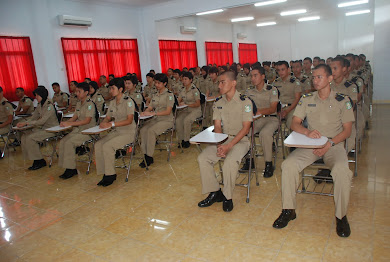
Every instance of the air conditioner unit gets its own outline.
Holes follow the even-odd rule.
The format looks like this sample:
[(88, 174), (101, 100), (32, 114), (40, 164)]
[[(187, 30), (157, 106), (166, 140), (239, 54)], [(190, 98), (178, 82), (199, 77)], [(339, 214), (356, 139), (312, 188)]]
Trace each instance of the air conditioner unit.
[(180, 26), (180, 30), (181, 34), (195, 34), (197, 30), (197, 28), (195, 27), (184, 26)]
[(92, 18), (80, 17), (73, 16), (69, 15), (58, 15), (59, 23), (62, 26), (73, 26), (88, 27), (92, 25)]
[(239, 39), (243, 39), (247, 38), (247, 35), (243, 33), (237, 33), (237, 38)]

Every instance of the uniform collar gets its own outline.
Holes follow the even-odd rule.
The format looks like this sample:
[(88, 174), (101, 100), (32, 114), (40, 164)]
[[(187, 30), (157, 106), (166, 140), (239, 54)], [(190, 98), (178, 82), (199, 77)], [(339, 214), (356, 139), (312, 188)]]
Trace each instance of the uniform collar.
[(223, 95), (223, 97), (226, 102), (230, 102), (234, 100), (235, 101), (239, 101), (240, 99), (240, 93), (236, 90), (234, 95), (233, 96), (232, 100), (230, 101), (227, 100), (226, 95), (227, 94)]
[(4, 97), (3, 97), (0, 102), (1, 103), (5, 101), (9, 101)]
[(336, 93), (335, 91), (331, 90), (331, 91), (327, 99), (323, 100), (319, 97), (318, 90), (316, 93), (315, 91), (314, 98), (317, 102), (319, 102), (330, 101), (332, 97), (335, 97)]
[(161, 94), (158, 90), (157, 95), (161, 96), (160, 95), (166, 94), (164, 93), (168, 92), (168, 89), (166, 88), (165, 87), (163, 91)]

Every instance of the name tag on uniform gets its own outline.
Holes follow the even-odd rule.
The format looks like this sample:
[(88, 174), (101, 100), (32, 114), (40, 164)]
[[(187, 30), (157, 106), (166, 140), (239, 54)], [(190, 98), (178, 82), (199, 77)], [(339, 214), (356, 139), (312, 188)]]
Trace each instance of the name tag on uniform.
[(222, 107), (220, 106), (218, 106), (217, 109), (222, 109)]
[(308, 104), (308, 107), (316, 107), (316, 104)]

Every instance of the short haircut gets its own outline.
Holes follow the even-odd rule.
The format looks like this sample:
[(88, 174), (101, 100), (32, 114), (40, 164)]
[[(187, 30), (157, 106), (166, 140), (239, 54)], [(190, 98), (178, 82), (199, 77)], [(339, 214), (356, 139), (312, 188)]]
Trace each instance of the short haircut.
[(208, 74), (209, 70), (209, 66), (202, 66), (201, 70), (203, 70), (207, 72)]
[(318, 56), (317, 56), (313, 58), (313, 60), (316, 59), (316, 60), (320, 60), (322, 59)]
[(238, 63), (236, 64), (242, 67), (242, 64), (240, 63)]
[(175, 69), (174, 71), (173, 69), (173, 72), (178, 74), (181, 75), (182, 74), (180, 70), (179, 69)]
[(16, 90), (19, 90), (24, 92), (24, 89), (21, 87), (17, 87)]
[(261, 66), (255, 66), (252, 68), (252, 72), (253, 70), (257, 70), (261, 75), (265, 75), (265, 69)]
[(287, 61), (283, 60), (282, 61), (278, 61), (277, 64), (277, 66), (285, 65), (288, 70), (289, 66), (289, 63)]
[(122, 93), (123, 93), (125, 88), (124, 81), (122, 78), (116, 78), (112, 79), (109, 83), (109, 86), (116, 86), (118, 89), (118, 91), (121, 87), (122, 89)]
[(346, 67), (347, 66), (345, 61), (348, 60), (340, 56), (338, 56), (334, 58), (332, 62), (340, 62), (340, 64), (342, 67)]
[(329, 60), (333, 61), (333, 58), (332, 57), (328, 57), (327, 60), (331, 59)]
[(76, 81), (70, 81), (70, 83), (73, 83), (76, 87), (78, 83), (77, 81)]
[(152, 69), (148, 72), (155, 74), (155, 70), (153, 69)]
[(257, 63), (256, 61), (253, 65), (252, 63), (252, 68), (255, 67), (261, 67), (261, 63), (257, 61)]
[(328, 76), (332, 75), (332, 71), (329, 65), (324, 64), (321, 64), (317, 65), (314, 69), (314, 70), (321, 69), (321, 68), (324, 69), (325, 72), (327, 76)]
[(302, 66), (302, 62), (300, 60), (296, 60), (291, 63), (296, 64), (298, 64)]
[(229, 70), (227, 68), (227, 66), (219, 66), (225, 71)]
[(186, 77), (190, 79), (191, 80), (193, 80), (193, 76), (191, 72), (184, 72), (183, 74), (183, 78)]
[(91, 81), (91, 78), (86, 77), (85, 80), (87, 80)]
[(60, 86), (59, 83), (55, 82), (51, 84), (53, 85), (51, 86)]
[(218, 75), (219, 72), (217, 67), (212, 67), (210, 68), (208, 73), (210, 74), (214, 73)]
[(85, 82), (82, 82), (78, 84), (77, 87), (78, 88), (83, 90), (84, 91), (89, 92), (89, 84)]
[(267, 61), (264, 61), (263, 64), (263, 66), (271, 66), (271, 62)]
[(311, 62), (309, 63), (312, 63), (312, 59), (309, 57), (305, 57), (304, 60), (305, 62), (307, 60)]
[(101, 75), (100, 77), (106, 79), (106, 76), (105, 75)]
[(109, 74), (109, 77), (115, 77), (114, 74)]
[(153, 78), (156, 76), (154, 74), (149, 72), (146, 76), (146, 77), (150, 77)]
[(350, 53), (349, 53), (345, 55), (347, 56), (345, 57), (350, 57), (354, 58), (354, 54)]
[(97, 83), (98, 82), (92, 81), (89, 83), (89, 87), (90, 86), (95, 89), (95, 91), (99, 89), (99, 87)]
[(250, 70), (250, 64), (249, 63), (245, 63), (243, 66), (244, 70), (245, 68)]
[(157, 73), (154, 78), (155, 80), (163, 83), (168, 83), (168, 78), (166, 74), (161, 73)]
[(3, 91), (3, 89), (0, 85), (0, 93), (4, 92)]
[(137, 85), (138, 84), (138, 80), (136, 76), (132, 75), (131, 76), (127, 76), (123, 79), (126, 81), (131, 81), (133, 85)]
[(193, 67), (188, 70), (190, 71), (194, 71), (195, 73), (196, 69), (196, 68)]
[(349, 68), (351, 65), (350, 61), (347, 59), (345, 59), (344, 64), (345, 62), (345, 66)]
[(189, 69), (187, 67), (183, 67), (183, 71), (185, 69)]
[(360, 54), (359, 57), (363, 59), (366, 59), (366, 56), (364, 54)]
[(226, 75), (229, 79), (233, 81), (233, 80), (236, 81), (236, 74), (232, 71), (225, 71), (221, 73), (221, 76)]
[(321, 59), (318, 61), (323, 62), (325, 63), (325, 59)]

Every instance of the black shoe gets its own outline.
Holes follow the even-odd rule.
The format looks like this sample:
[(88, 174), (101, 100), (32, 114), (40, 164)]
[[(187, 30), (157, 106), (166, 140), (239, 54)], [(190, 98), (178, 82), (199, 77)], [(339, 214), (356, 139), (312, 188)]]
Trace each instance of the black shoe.
[(190, 142), (188, 141), (184, 141), (182, 145), (183, 148), (189, 148), (190, 146)]
[(18, 141), (17, 139), (13, 141), (10, 145), (10, 146), (15, 147), (20, 146), (20, 144), (21, 144), (19, 140)]
[(228, 212), (232, 211), (233, 209), (233, 203), (232, 199), (227, 200), (226, 197), (223, 202), (223, 211)]
[[(145, 168), (147, 164), (147, 166), (149, 166), (154, 163), (153, 157), (151, 157), (145, 154), (144, 157), (145, 155), (145, 160), (140, 163), (139, 165), (141, 168)], [(146, 164), (145, 162), (146, 159)]]
[(181, 148), (185, 146), (183, 146), (184, 144), (184, 140), (182, 140), (180, 144), (180, 141), (178, 144), (178, 148)]
[(80, 147), (76, 147), (76, 154), (80, 156), (81, 156), (89, 152), (90, 152), (90, 148), (85, 146), (78, 146)]
[(105, 179), (106, 175), (104, 173), (102, 180), (97, 183), (98, 187), (99, 185), (100, 187)]
[(262, 175), (266, 178), (269, 178), (273, 176), (274, 169), (272, 164), (272, 160), (271, 162), (266, 162), (265, 165), (264, 175)]
[(220, 190), (213, 192), (210, 193), (207, 198), (199, 202), (198, 205), (200, 207), (207, 207), (212, 205), (213, 203), (218, 202), (222, 202), (224, 199), (223, 192), (222, 194), (221, 188)]
[(43, 159), (39, 159), (41, 160), (34, 160), (34, 162), (32, 166), (27, 169), (31, 170), (37, 170), (41, 168), (46, 166), (47, 165), (45, 160)]
[(254, 159), (247, 158), (246, 160), (245, 158), (245, 162), (243, 166), (239, 171), (240, 172), (246, 172), (250, 169), (249, 168), (250, 162), (252, 166), (250, 167), (253, 169), (255, 168), (254, 161)]
[(68, 179), (78, 174), (77, 169), (66, 169), (64, 173), (60, 176), (59, 177), (63, 179)]
[(117, 175), (116, 174), (112, 175), (108, 175), (110, 176), (104, 175), (103, 178), (97, 185), (105, 187), (111, 185), (116, 179)]
[(275, 152), (276, 151), (276, 147), (275, 142), (273, 142), (272, 147), (272, 151)]
[(126, 155), (126, 150), (122, 149), (118, 149), (117, 151), (116, 149), (115, 158), (117, 159), (121, 157), (127, 156)]
[(328, 169), (320, 169), (317, 174), (313, 177), (313, 179), (317, 184), (321, 184), (323, 182), (329, 183), (333, 183), (333, 180), (331, 174), (330, 176), (331, 171)]
[(345, 215), (342, 219), (338, 219), (336, 216), (336, 225), (337, 223), (336, 229), (337, 235), (341, 237), (349, 237), (351, 233), (351, 232), (350, 228), (349, 223), (346, 216)]
[(295, 209), (283, 209), (281, 215), (274, 221), (273, 226), (275, 228), (280, 229), (286, 227), (290, 220), (294, 220), (296, 217)]

